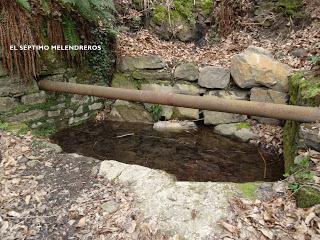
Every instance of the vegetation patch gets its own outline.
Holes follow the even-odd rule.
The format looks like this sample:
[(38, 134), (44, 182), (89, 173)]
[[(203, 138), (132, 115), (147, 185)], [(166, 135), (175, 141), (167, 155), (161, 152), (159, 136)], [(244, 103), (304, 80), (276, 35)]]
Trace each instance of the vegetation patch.
[(303, 17), (303, 12), (302, 14), (301, 9), (303, 5), (303, 4), (301, 0), (280, 0), (278, 3), (278, 9), (282, 12), (286, 14), (287, 16), (291, 17), (295, 17), (295, 18), (299, 17)]
[(314, 165), (309, 156), (308, 155), (297, 164), (291, 167), (290, 171), (284, 176), (289, 178), (287, 179), (290, 189), (295, 195), (298, 207), (307, 208), (311, 207), (317, 204), (320, 204), (320, 186), (314, 182), (315, 176), (316, 176), (313, 170)]
[(16, 134), (26, 134), (29, 130), (29, 128), (27, 124), (23, 123), (11, 123), (5, 122), (1, 120), (0, 121), (0, 130), (8, 131), (13, 133)]
[(237, 126), (237, 130), (244, 129), (250, 129), (251, 127), (252, 126), (248, 123), (246, 122), (240, 122), (242, 123), (238, 123)]
[(43, 122), (43, 124), (35, 129), (32, 130), (32, 134), (36, 136), (43, 137), (48, 137), (52, 135), (57, 132), (57, 129), (54, 124), (49, 123), (47, 122)]
[(155, 105), (151, 105), (150, 110), (150, 112), (154, 121), (159, 121), (162, 115), (162, 110), (163, 112), (162, 106), (158, 104), (153, 104)]
[(244, 197), (248, 198), (252, 200), (256, 199), (256, 191), (259, 185), (258, 183), (254, 182), (249, 182), (245, 183), (241, 183), (236, 185), (237, 187), (241, 192), (244, 196)]

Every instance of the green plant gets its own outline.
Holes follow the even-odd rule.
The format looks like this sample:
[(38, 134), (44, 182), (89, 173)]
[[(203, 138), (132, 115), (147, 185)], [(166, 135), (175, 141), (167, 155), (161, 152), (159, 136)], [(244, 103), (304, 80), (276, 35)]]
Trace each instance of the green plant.
[(16, 2), (22, 6), (24, 8), (29, 11), (31, 11), (31, 7), (29, 1), (27, 0), (16, 0)]
[(303, 5), (302, 1), (298, 0), (280, 0), (278, 4), (278, 8), (287, 15), (291, 17), (301, 17), (303, 14), (300, 12), (301, 8)]
[(303, 159), (297, 164), (291, 167), (290, 171), (285, 174), (284, 173), (284, 177), (288, 177), (292, 176), (294, 180), (290, 180), (289, 185), (290, 190), (294, 191), (292, 192), (297, 192), (302, 186), (308, 183), (312, 183), (314, 179), (314, 174), (311, 170), (311, 162), (310, 157), (306, 157)]
[(162, 110), (163, 110), (161, 105), (155, 104), (156, 105), (151, 105), (150, 110), (152, 116), (154, 121), (159, 121), (162, 115)]
[(93, 71), (93, 78), (94, 82), (106, 83), (109, 84), (111, 80), (111, 77), (113, 72), (115, 61), (115, 54), (113, 50), (113, 46), (115, 41), (115, 32), (97, 28), (91, 31), (94, 39), (92, 43), (94, 45), (101, 45), (101, 51), (94, 51), (90, 52), (89, 56), (89, 64)]
[(101, 20), (107, 23), (114, 19), (113, 14), (111, 13), (115, 12), (115, 8), (113, 0), (60, 0), (60, 1), (64, 6), (69, 7), (70, 7), (75, 10), (79, 11), (84, 18), (90, 21), (96, 21)]
[(251, 127), (252, 126), (248, 123), (246, 122), (242, 122), (237, 124), (237, 128), (238, 130), (243, 129), (250, 129)]
[(320, 65), (320, 55), (314, 55), (316, 56), (312, 56), (310, 60), (310, 62), (314, 65)]
[(43, 137), (48, 137), (52, 135), (57, 132), (57, 131), (56, 127), (52, 124), (48, 123), (44, 123), (44, 124), (37, 128), (32, 130), (32, 134), (36, 136)]
[[(63, 20), (63, 26), (64, 36), (67, 44), (72, 45), (80, 45), (81, 43), (81, 41), (78, 34), (76, 24), (70, 17), (65, 17)], [(71, 56), (74, 57), (77, 53), (77, 51), (71, 51)]]

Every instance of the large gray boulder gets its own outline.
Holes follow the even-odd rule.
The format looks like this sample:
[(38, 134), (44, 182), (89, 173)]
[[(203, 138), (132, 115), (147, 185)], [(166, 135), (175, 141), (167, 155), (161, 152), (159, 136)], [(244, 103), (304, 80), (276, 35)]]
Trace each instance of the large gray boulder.
[(185, 63), (177, 66), (174, 71), (174, 78), (180, 80), (192, 81), (196, 81), (198, 79), (199, 75), (199, 70), (197, 66), (191, 63)]
[(166, 65), (164, 61), (160, 56), (154, 55), (148, 55), (144, 56), (134, 57), (126, 56), (120, 57), (118, 63), (118, 69), (123, 72), (129, 71), (133, 71), (139, 69), (161, 69), (165, 67)]
[[(271, 103), (282, 104), (286, 104), (288, 100), (288, 94), (287, 94), (283, 92), (276, 91), (269, 89), (265, 89), (255, 87), (251, 89), (250, 101), (260, 102)], [(280, 121), (276, 119), (252, 116), (252, 118), (257, 120), (262, 123), (264, 123), (276, 125), (280, 124)]]
[(289, 66), (286, 65), (279, 62), (273, 58), (270, 52), (262, 48), (251, 46), (247, 50), (240, 54), (235, 55), (231, 61), (231, 74), (235, 82), (239, 87), (244, 88), (249, 88), (260, 85), (280, 91), (288, 92), (288, 77), (291, 71)]
[(201, 87), (204, 87), (214, 89), (223, 89), (227, 87), (230, 81), (230, 71), (227, 69), (222, 67), (206, 66), (208, 67), (201, 68), (200, 71), (198, 83)]

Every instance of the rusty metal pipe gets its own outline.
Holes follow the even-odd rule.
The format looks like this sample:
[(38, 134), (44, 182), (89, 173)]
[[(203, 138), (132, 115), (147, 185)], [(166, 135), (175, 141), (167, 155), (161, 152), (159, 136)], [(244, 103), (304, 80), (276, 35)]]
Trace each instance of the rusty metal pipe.
[(232, 100), (215, 97), (209, 97), (193, 96), (178, 94), (139, 90), (126, 89), (80, 84), (61, 82), (55, 82), (47, 80), (43, 80), (38, 83), (40, 90), (52, 91), (100, 97), (111, 99), (118, 99), (130, 101), (167, 105), (198, 109), (241, 114), (253, 116), (257, 116), (287, 120), (293, 120), (303, 122), (315, 122), (320, 120), (320, 108), (307, 107), (288, 105), (238, 100)]

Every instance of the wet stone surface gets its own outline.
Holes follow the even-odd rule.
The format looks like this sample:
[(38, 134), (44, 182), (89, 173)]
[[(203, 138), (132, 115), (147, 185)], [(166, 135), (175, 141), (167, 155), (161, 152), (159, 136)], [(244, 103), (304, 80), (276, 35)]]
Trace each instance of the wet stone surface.
[[(218, 135), (213, 132), (213, 128), (205, 126), (199, 126), (197, 131), (178, 133), (157, 132), (152, 129), (152, 125), (117, 122), (107, 122), (97, 123), (89, 122), (82, 125), (67, 129), (53, 136), (51, 140), (60, 145), (65, 152), (71, 153), (75, 152), (79, 154), (104, 160), (114, 160), (129, 164), (134, 164), (156, 169), (160, 169), (176, 176), (177, 180), (182, 181), (242, 182), (255, 181), (275, 181), (281, 179), (284, 171), (282, 158), (263, 151), (252, 145), (232, 140)], [(266, 178), (264, 178), (264, 170), (266, 166)]]

